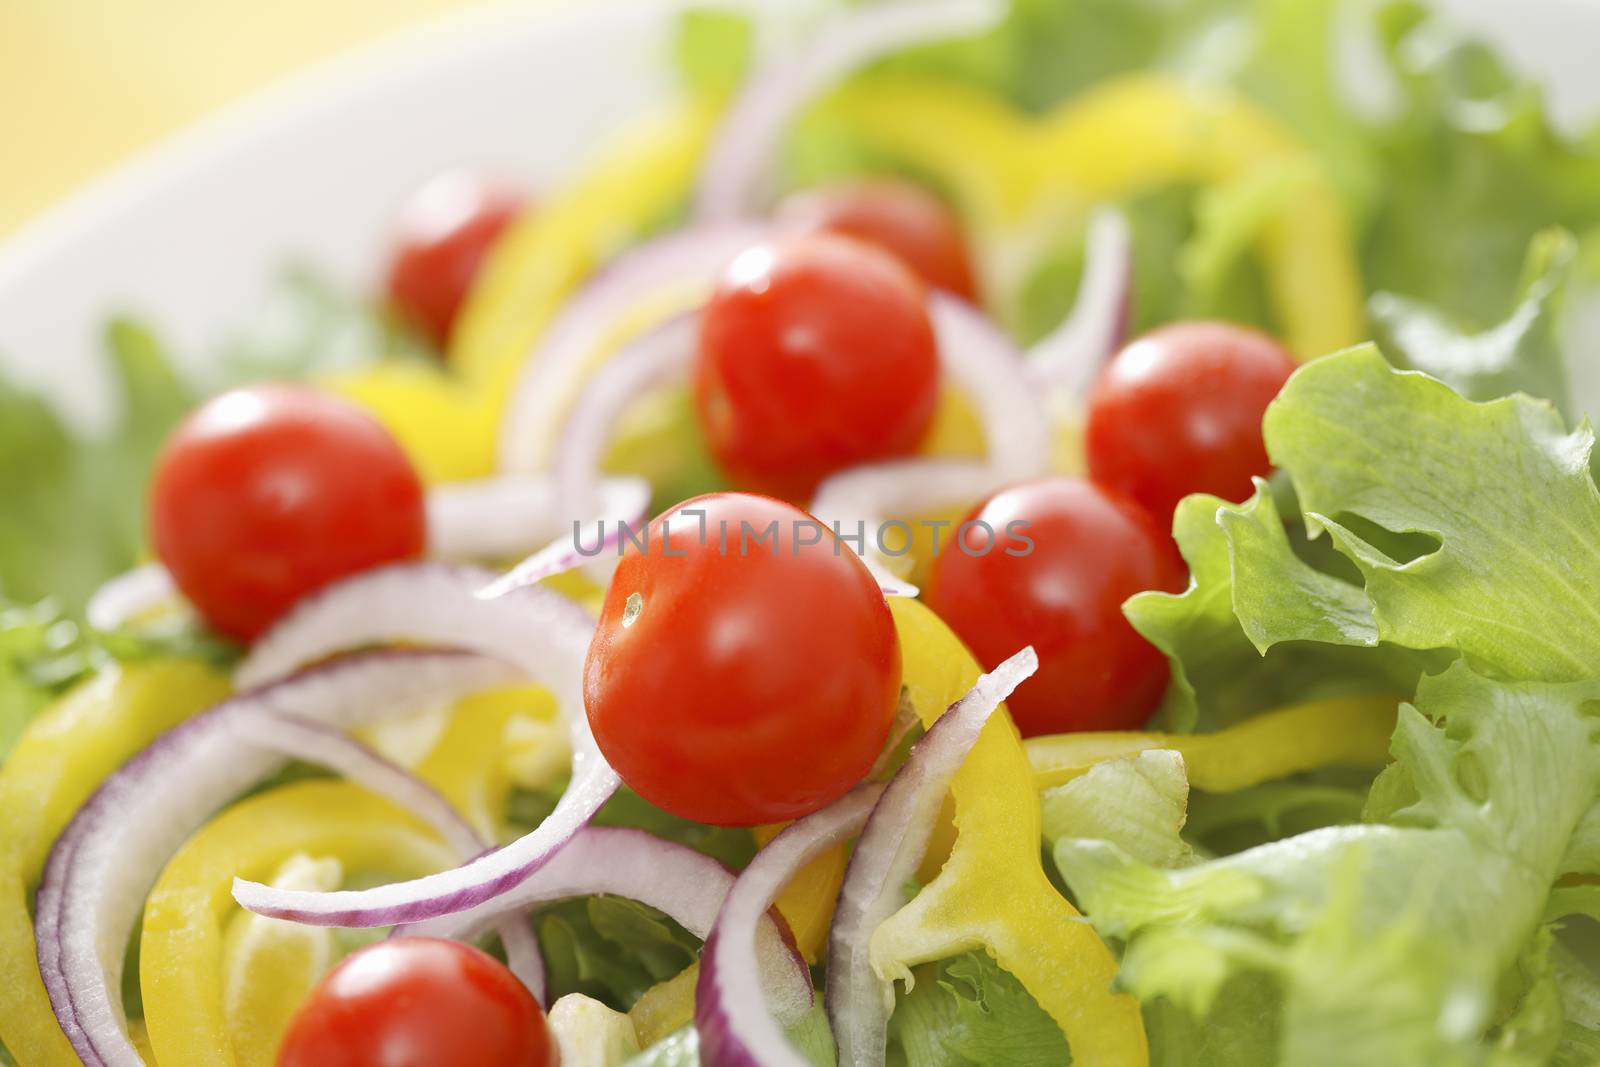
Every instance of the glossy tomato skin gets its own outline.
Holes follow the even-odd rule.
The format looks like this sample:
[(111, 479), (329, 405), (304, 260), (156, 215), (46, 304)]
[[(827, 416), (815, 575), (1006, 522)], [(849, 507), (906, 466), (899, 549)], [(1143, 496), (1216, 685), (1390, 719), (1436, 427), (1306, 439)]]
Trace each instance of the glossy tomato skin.
[[(630, 787), (659, 807), (688, 819), (716, 825), (756, 825), (804, 816), (847, 792), (870, 770), (886, 740), (898, 704), (901, 662), (893, 619), (875, 580), (851, 550), (813, 522), (805, 513), (776, 499), (722, 492), (685, 501), (650, 523), (647, 550), (628, 545), (612, 580), (585, 666), (584, 691), (588, 720), (603, 753)], [(774, 522), (775, 536), (760, 540)]]
[(1271, 468), (1260, 428), (1265, 409), (1297, 366), (1288, 351), (1265, 333), (1223, 322), (1187, 321), (1161, 327), (1134, 340), (1114, 357), (1100, 376), (1090, 400), (1086, 430), (1088, 465), (1091, 478), (1136, 500), (1167, 526), (1178, 502), (1189, 493), (1206, 492), (1237, 503), (1252, 494), (1252, 477), (1268, 475)]
[[(985, 521), (997, 534), (992, 550), (981, 554), (987, 537), (976, 529), (969, 537), (970, 555), (953, 540), (944, 546), (933, 567), (926, 601), (971, 649), (987, 670), (1030, 643), (1039, 655), (1040, 669), (1008, 698), (1007, 705), (1023, 736), (1086, 730), (1126, 730), (1141, 727), (1161, 699), (1169, 674), (1166, 658), (1132, 628), (1120, 609), (1126, 598), (1145, 590), (1179, 591), (1185, 583), (1185, 569), (1169, 537), (1135, 503), (1079, 479), (1053, 478), (1011, 486), (982, 502), (964, 521)], [(1020, 536), (1005, 536), (1009, 526)]]
[(399, 315), (425, 335), (441, 352), (446, 348), (456, 317), (489, 250), (522, 208), (521, 199), (466, 171), (452, 170), (434, 177), (418, 189), (400, 210), (386, 288), (391, 303)]
[(533, 996), (505, 966), (469, 944), (428, 938), (393, 938), (367, 946), (343, 960), (313, 990), (292, 1021), (278, 1050), (277, 1067), (554, 1067), (557, 1058), (543, 1012)]
[(914, 183), (891, 178), (837, 183), (803, 191), (788, 198), (778, 207), (779, 222), (804, 230), (819, 230), (852, 237), (875, 245), (893, 254), (930, 286), (942, 289), (976, 303), (978, 292), (965, 235), (958, 217), (941, 199)]
[(303, 596), (331, 582), (379, 565), (417, 557), (424, 551), (426, 535), (423, 490), (412, 464), (386, 430), (368, 415), (346, 402), (306, 386), (278, 384), (235, 390), (206, 402), (173, 431), (157, 461), (151, 491), (150, 527), (155, 552), (186, 596), (216, 630), (247, 641), (260, 634)]
[(929, 427), (938, 394), (939, 361), (922, 285), (892, 255), (850, 238), (822, 234), (778, 239), (751, 248), (732, 261), (703, 313), (695, 383), (700, 417), (714, 456), (740, 486), (793, 500), (805, 500), (825, 476), (847, 466), (913, 452)]

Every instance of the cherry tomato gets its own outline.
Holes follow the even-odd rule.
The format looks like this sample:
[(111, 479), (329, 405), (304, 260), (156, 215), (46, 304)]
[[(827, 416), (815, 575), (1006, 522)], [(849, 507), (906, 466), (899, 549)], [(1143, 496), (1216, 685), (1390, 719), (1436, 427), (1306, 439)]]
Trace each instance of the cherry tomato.
[(874, 244), (893, 254), (930, 285), (976, 302), (977, 290), (964, 232), (956, 215), (942, 200), (912, 182), (890, 179), (878, 179), (826, 186), (794, 194), (779, 206), (778, 219), (806, 230), (820, 230), (852, 237)]
[(543, 1011), (533, 996), (503, 964), (474, 947), (458, 942), (426, 938), (395, 938), (371, 944), (341, 961), (312, 991), (291, 1022), (278, 1051), (277, 1067), (440, 1067), (454, 1064), (475, 1067), (551, 1067), (557, 1060)]
[(1265, 409), (1297, 366), (1285, 348), (1263, 333), (1227, 323), (1192, 321), (1171, 324), (1146, 334), (1123, 348), (1103, 370), (1090, 400), (1086, 432), (1088, 466), (1091, 478), (1138, 501), (1166, 525), (1179, 501), (1189, 493), (1207, 492), (1238, 503), (1252, 494), (1252, 476), (1267, 476), (1271, 468), (1260, 429)]
[(1177, 591), (1185, 584), (1185, 569), (1169, 537), (1137, 505), (1107, 490), (1078, 479), (1052, 478), (1005, 488), (976, 507), (942, 549), (933, 566), (927, 601), (989, 669), (1028, 644), (1033, 645), (1041, 662), (1037, 674), (1022, 683), (1006, 704), (1023, 736), (1078, 730), (1119, 730), (1139, 728), (1160, 701), (1169, 675), (1166, 658), (1134, 630), (1122, 613), (1121, 604), (1133, 594), (1150, 589)]
[(584, 693), (588, 719), (602, 751), (628, 785), (656, 805), (685, 818), (716, 825), (754, 825), (801, 817), (844, 794), (870, 770), (885, 743), (899, 700), (901, 662), (893, 618), (874, 578), (851, 549), (805, 513), (779, 500), (721, 492), (682, 502), (649, 524), (643, 550), (629, 542), (609, 587), (585, 666)]
[(256, 637), (304, 595), (335, 580), (381, 564), (420, 556), (426, 537), (422, 486), (409, 460), (384, 428), (360, 409), (312, 388), (294, 385), (263, 385), (222, 394), (201, 406), (176, 429), (159, 456), (153, 478), (150, 519), (154, 549), (186, 596), (216, 630), (246, 640)]
[(489, 249), (522, 208), (520, 199), (464, 171), (450, 171), (434, 177), (416, 191), (400, 212), (387, 286), (390, 301), (400, 316), (417, 328), (441, 350), (445, 348), (456, 317)]
[(715, 457), (741, 485), (793, 500), (805, 499), (829, 473), (860, 462), (910, 453), (919, 445), (930, 423), (938, 393), (938, 357), (922, 284), (890, 254), (849, 238), (819, 234), (783, 239), (753, 247), (734, 259), (703, 313), (696, 383), (699, 414)]

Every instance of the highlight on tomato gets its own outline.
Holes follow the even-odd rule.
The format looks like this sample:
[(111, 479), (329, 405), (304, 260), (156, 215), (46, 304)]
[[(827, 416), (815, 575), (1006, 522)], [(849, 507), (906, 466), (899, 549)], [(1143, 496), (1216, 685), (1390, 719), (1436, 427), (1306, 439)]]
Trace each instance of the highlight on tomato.
[[(1183, 587), (1187, 573), (1170, 537), (1138, 505), (1105, 488), (1080, 479), (1050, 478), (1004, 488), (976, 506), (935, 560), (925, 599), (989, 670), (1025, 643), (1034, 645), (1040, 669), (1006, 703), (1023, 736), (1082, 730), (1124, 730), (1140, 727), (1160, 702), (1169, 674), (1166, 657), (1133, 629), (1120, 608), (1135, 593), (1155, 589), (1176, 592)], [(993, 531), (1006, 531), (1003, 545), (992, 544)]]
[(686, 500), (649, 523), (642, 543), (629, 539), (608, 590), (585, 666), (583, 699), (599, 748), (629, 786), (662, 809), (713, 825), (753, 825), (798, 818), (839, 797), (866, 775), (883, 749), (899, 702), (901, 661), (893, 619), (877, 582), (852, 549), (805, 512), (775, 499), (740, 493), (717, 493)]

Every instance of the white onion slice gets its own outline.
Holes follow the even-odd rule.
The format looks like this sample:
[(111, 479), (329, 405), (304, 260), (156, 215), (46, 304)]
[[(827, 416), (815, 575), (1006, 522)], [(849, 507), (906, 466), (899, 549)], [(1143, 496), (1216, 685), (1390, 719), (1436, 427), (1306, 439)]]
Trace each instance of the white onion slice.
[(345, 726), (421, 709), (514, 681), (520, 673), (505, 662), (460, 652), (396, 651), (360, 654), (275, 684), (241, 693), (164, 734), (105, 781), (77, 813), (52, 850), (39, 886), (35, 924), (41, 973), (55, 1011), (75, 1049), (87, 1064), (138, 1065), (141, 1061), (126, 1035), (119, 993), (126, 943), (147, 893), (169, 858), (192, 832), (234, 796), (283, 765), (284, 757), (243, 742), (237, 730), (243, 719), (269, 711), (291, 710), (302, 716)]
[(1026, 365), (1027, 378), (1033, 384), (1074, 401), (1082, 401), (1099, 370), (1123, 343), (1130, 325), (1133, 278), (1132, 232), (1124, 215), (1113, 208), (1101, 208), (1091, 217), (1087, 233), (1084, 270), (1073, 308), (1063, 323), (1031, 348)]
[[(470, 860), (492, 847), (449, 801), (428, 783), (339, 729), (292, 715), (268, 713), (241, 718), (236, 729), (240, 738), (261, 748), (332, 770), (356, 784), (396, 804), (431, 825), (462, 860)], [(508, 967), (542, 1004), (547, 1004), (544, 965), (532, 927), (518, 915), (503, 915), (493, 924), (506, 953)]]
[(910, 46), (964, 36), (989, 28), (1003, 18), (1008, 6), (988, 0), (924, 0), (918, 3), (892, 2), (863, 7), (833, 19), (799, 47), (760, 68), (741, 91), (715, 135), (703, 166), (694, 206), (698, 219), (723, 220), (758, 215), (772, 193), (771, 164), (792, 118), (805, 104), (848, 74), (879, 57)]
[[(589, 826), (579, 831), (542, 869), (514, 889), (470, 911), (396, 929), (396, 934), (464, 939), (506, 914), (577, 896), (612, 895), (638, 901), (663, 912), (697, 937), (706, 938), (736, 877), (718, 862), (684, 845), (664, 840), (639, 829)], [(795, 1021), (810, 1008), (812, 999), (809, 970), (778, 923), (769, 914), (760, 920), (756, 940), (763, 985), (771, 1002), (783, 1008), (789, 1021)]]
[(894, 1004), (893, 985), (878, 978), (870, 962), (869, 945), (873, 931), (903, 905), (903, 887), (914, 875), (934, 829), (948, 787), (995, 710), (1020, 683), (1037, 671), (1038, 658), (1030, 645), (981, 677), (967, 694), (949, 707), (914, 745), (905, 763), (886, 787), (866, 823), (852, 853), (830, 931), (828, 972), (825, 1001), (838, 1049), (839, 1067), (880, 1067), (884, 1063), (888, 1020)]
[(90, 626), (99, 631), (108, 632), (121, 628), (136, 618), (173, 600), (180, 595), (168, 571), (158, 563), (151, 562), (134, 568), (108, 580), (93, 593), (86, 604), (85, 616)]
[(604, 266), (563, 304), (523, 363), (509, 400), (500, 431), (498, 464), (503, 471), (527, 472), (545, 469), (552, 460), (555, 435), (563, 413), (576, 394), (589, 361), (619, 321), (634, 310), (640, 301), (671, 287), (700, 282), (710, 285), (719, 271), (740, 252), (763, 239), (765, 227), (753, 223), (727, 222), (678, 230), (624, 252)]
[(917, 515), (953, 505), (972, 503), (1005, 485), (1039, 475), (1046, 469), (1051, 443), (1050, 429), (1034, 388), (1026, 381), (1021, 353), (1007, 335), (975, 307), (951, 295), (937, 292), (930, 295), (929, 311), (937, 336), (943, 375), (972, 401), (983, 426), (987, 453), (984, 459), (915, 458), (860, 465), (835, 474), (820, 485), (810, 511), (825, 523), (839, 523), (847, 532), (862, 528), (867, 532), (865, 557), (881, 577), (889, 569), (873, 535), (887, 518)]
[[(754, 948), (759, 923), (792, 875), (817, 854), (848, 839), (860, 829), (884, 787), (864, 784), (837, 801), (789, 826), (764, 847), (735, 881), (705, 942), (696, 992), (695, 1020), (701, 1061), (707, 1067), (809, 1067), (809, 1062), (789, 1045), (763, 995)], [(790, 1018), (797, 1005), (783, 1012)]]
[(481, 599), (493, 599), (517, 589), (594, 562), (614, 561), (625, 529), (636, 530), (648, 519), (650, 486), (640, 478), (611, 478), (601, 483), (602, 504), (597, 518), (588, 522), (574, 522), (570, 538), (562, 535), (479, 590), (477, 594)]
[(651, 390), (685, 377), (691, 366), (698, 346), (699, 314), (687, 313), (672, 317), (624, 345), (587, 382), (572, 406), (560, 433), (553, 460), (553, 470), (562, 506), (572, 514), (588, 514), (594, 512), (601, 463), (617, 422), (632, 402)]
[[(535, 474), (507, 474), (469, 482), (443, 484), (430, 490), (426, 499), (430, 551), (434, 556), (450, 559), (500, 559), (517, 556), (547, 542), (564, 540), (562, 535), (581, 520), (560, 508), (555, 485), (550, 476)], [(596, 495), (598, 508), (587, 517), (591, 520), (636, 518), (648, 501), (648, 487), (638, 478), (616, 478), (603, 480)]]

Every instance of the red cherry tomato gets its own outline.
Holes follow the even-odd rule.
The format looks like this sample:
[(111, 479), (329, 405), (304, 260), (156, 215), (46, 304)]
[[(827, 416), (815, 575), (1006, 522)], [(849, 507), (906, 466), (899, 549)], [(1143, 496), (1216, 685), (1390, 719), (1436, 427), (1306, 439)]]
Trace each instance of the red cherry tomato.
[(805, 499), (830, 472), (865, 461), (910, 453), (917, 447), (930, 423), (938, 392), (938, 354), (921, 284), (893, 256), (849, 238), (819, 234), (761, 244), (744, 252), (732, 262), (703, 313), (696, 383), (699, 411), (712, 451), (724, 468), (742, 485), (793, 500)]
[(852, 237), (874, 244), (893, 254), (928, 284), (975, 302), (978, 294), (966, 241), (959, 219), (942, 200), (912, 182), (883, 179), (838, 184), (800, 192), (785, 200), (777, 212), (780, 220), (806, 230), (820, 230)]
[(450, 1064), (477, 1067), (552, 1067), (557, 1059), (542, 1010), (532, 995), (505, 966), (481, 951), (463, 943), (426, 938), (395, 938), (371, 944), (348, 957), (319, 982), (295, 1015), (278, 1050), (277, 1067), (443, 1067)]
[(458, 313), (488, 251), (523, 206), (519, 198), (489, 186), (465, 171), (449, 171), (430, 180), (416, 191), (400, 212), (387, 286), (390, 301), (400, 316), (417, 328), (443, 351)]
[(961, 527), (935, 560), (926, 600), (989, 669), (1029, 643), (1041, 661), (1038, 672), (1020, 686), (1006, 704), (1023, 736), (1078, 730), (1121, 730), (1138, 728), (1158, 705), (1169, 675), (1165, 657), (1134, 630), (1120, 611), (1124, 600), (1149, 588), (1176, 592), (1184, 586), (1185, 570), (1170, 539), (1133, 503), (1083, 480), (1056, 478), (1022, 484), (1000, 491), (972, 511), (964, 522), (988, 524), (993, 538), (980, 526)]
[(901, 663), (894, 623), (877, 583), (851, 549), (799, 509), (769, 498), (725, 492), (694, 498), (669, 510), (649, 525), (645, 551), (629, 544), (609, 587), (585, 666), (584, 691), (588, 719), (602, 751), (628, 785), (656, 805), (685, 818), (717, 825), (754, 825), (801, 817), (842, 795), (869, 771), (885, 743), (899, 699)]
[(1189, 493), (1207, 492), (1238, 503), (1252, 494), (1251, 477), (1268, 475), (1271, 468), (1260, 429), (1265, 409), (1297, 366), (1288, 352), (1273, 339), (1257, 331), (1221, 322), (1178, 322), (1150, 332), (1124, 347), (1103, 370), (1090, 401), (1086, 431), (1088, 465), (1091, 478), (1136, 500), (1166, 525), (1179, 501)]
[(246, 640), (257, 636), (305, 594), (338, 579), (381, 564), (418, 557), (426, 546), (423, 489), (409, 460), (386, 430), (357, 407), (306, 386), (266, 385), (225, 393), (205, 403), (173, 432), (157, 461), (152, 488), (150, 520), (154, 550), (189, 599), (216, 630)]

